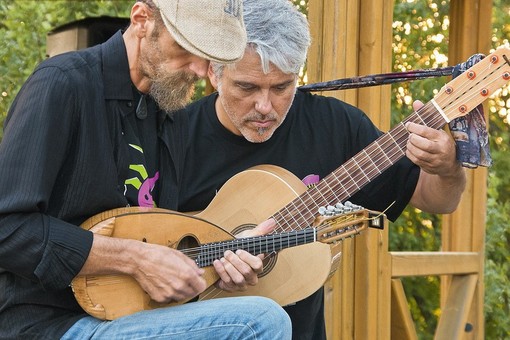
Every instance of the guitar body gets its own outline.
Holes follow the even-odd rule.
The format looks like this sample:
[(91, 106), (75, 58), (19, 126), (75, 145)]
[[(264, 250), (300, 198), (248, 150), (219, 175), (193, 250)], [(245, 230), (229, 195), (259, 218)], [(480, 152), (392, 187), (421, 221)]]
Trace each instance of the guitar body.
[[(273, 166), (259, 166), (240, 173), (230, 179), (219, 192), (207, 209), (196, 215), (187, 215), (164, 209), (132, 207), (115, 209), (93, 216), (82, 224), (83, 228), (99, 234), (112, 237), (134, 239), (149, 243), (167, 246), (177, 249), (194, 247), (200, 244), (223, 241), (234, 239), (233, 234), (245, 228), (251, 228), (258, 224), (306, 190), (304, 184), (286, 170)], [(214, 287), (214, 284), (219, 278), (212, 266), (204, 267), (208, 289), (198, 296), (198, 300), (232, 296), (249, 295), (267, 296), (282, 305), (290, 304), (307, 297), (322, 286), (330, 273), (331, 265), (331, 254), (330, 245), (318, 242), (308, 244), (282, 250), (271, 257), (257, 285), (243, 292), (228, 293)], [(143, 310), (173, 306), (184, 302), (164, 304), (156, 303), (146, 294), (132, 277), (123, 275), (90, 275), (76, 277), (72, 283), (72, 288), (77, 301), (88, 314), (100, 319), (111, 320)], [(296, 226), (297, 230), (308, 226)]]
[[(220, 226), (229, 232), (235, 234), (245, 229), (253, 227), (263, 221), (307, 190), (306, 186), (295, 176), (290, 172), (282, 168), (272, 165), (261, 165), (250, 168), (235, 175), (227, 181), (205, 210), (196, 215), (201, 218)], [(302, 300), (318, 290), (326, 281), (332, 269), (332, 261), (338, 264), (339, 256), (332, 256), (333, 246), (323, 243), (312, 243), (282, 250), (269, 259), (269, 263), (265, 263), (264, 270), (257, 285), (248, 287), (247, 291), (230, 293), (217, 289), (213, 287), (201, 295), (201, 299), (221, 297), (254, 295), (269, 297), (283, 306)], [(294, 229), (302, 229), (308, 226), (295, 225)]]

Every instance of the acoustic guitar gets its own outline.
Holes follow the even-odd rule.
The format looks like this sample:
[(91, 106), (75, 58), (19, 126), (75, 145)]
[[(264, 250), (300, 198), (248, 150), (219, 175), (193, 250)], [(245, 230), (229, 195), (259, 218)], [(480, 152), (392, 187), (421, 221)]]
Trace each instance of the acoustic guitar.
[[(278, 224), (275, 233), (283, 233), (307, 228), (314, 220), (320, 207), (329, 205), (335, 202), (344, 202), (350, 197), (405, 155), (408, 134), (405, 123), (412, 122), (439, 129), (452, 120), (465, 115), (510, 81), (510, 47), (500, 47), (461, 75), (447, 83), (433, 99), (388, 132), (384, 134), (319, 182), (315, 187), (309, 189), (295, 176), (285, 169), (271, 165), (260, 165), (238, 173), (227, 181), (205, 210), (194, 216), (217, 226), (234, 235), (247, 228), (251, 228), (270, 217), (274, 218)], [(205, 299), (228, 296), (243, 295), (256, 295), (270, 297), (281, 305), (291, 304), (309, 296), (323, 285), (339, 260), (339, 254), (332, 251), (332, 245), (320, 242), (314, 242), (280, 251), (266, 262), (257, 286), (250, 286), (245, 292), (227, 293), (211, 286), (200, 298)], [(78, 278), (72, 284), (77, 294), (78, 280), (88, 280), (83, 278)], [(80, 289), (86, 290), (88, 284), (81, 283)], [(94, 306), (94, 301), (81, 304)]]
[[(242, 249), (254, 254), (273, 254), (282, 250), (315, 242), (334, 243), (345, 238), (355, 236), (368, 227), (383, 228), (383, 214), (370, 211), (355, 205), (349, 204), (326, 210), (327, 215), (319, 216), (314, 220), (314, 225), (300, 230), (255, 237), (237, 238), (216, 225), (202, 219), (168, 210), (136, 207), (116, 209), (99, 214), (86, 221), (82, 226), (92, 232), (111, 237), (135, 239), (140, 241), (163, 245), (177, 249), (195, 261), (197, 265), (205, 270), (204, 278), (209, 289), (197, 297), (198, 300), (207, 299), (211, 291), (216, 289), (212, 286), (219, 278), (212, 264), (215, 259), (221, 258), (226, 250)], [(99, 319), (111, 320), (143, 310), (173, 306), (190, 300), (165, 304), (151, 300), (134, 279), (127, 275), (89, 275), (76, 277), (72, 283), (72, 288), (78, 302), (87, 313)]]
[[(205, 210), (196, 215), (218, 225), (234, 234), (259, 223), (272, 216), (277, 222), (276, 233), (306, 228), (314, 219), (318, 208), (336, 202), (344, 202), (404, 156), (409, 135), (405, 126), (408, 121), (439, 129), (454, 119), (466, 115), (510, 81), (510, 47), (502, 46), (441, 88), (434, 98), (389, 131), (381, 136), (323, 179), (310, 190), (295, 176), (285, 169), (271, 165), (256, 166), (236, 174), (227, 181)], [(340, 258), (339, 247), (320, 243), (313, 243), (282, 251), (266, 265), (257, 285), (250, 288), (236, 295), (263, 295), (273, 299), (282, 305), (291, 304), (308, 296), (319, 289), (336, 268)], [(215, 297), (231, 296), (232, 294), (217, 290)]]

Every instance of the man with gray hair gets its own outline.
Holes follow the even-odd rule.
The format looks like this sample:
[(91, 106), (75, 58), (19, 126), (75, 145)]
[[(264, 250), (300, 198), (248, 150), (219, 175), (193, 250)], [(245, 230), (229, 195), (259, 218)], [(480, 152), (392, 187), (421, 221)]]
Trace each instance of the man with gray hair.
[[(305, 17), (287, 0), (244, 0), (245, 24), (248, 38), (245, 54), (241, 60), (231, 65), (211, 63), (209, 77), (217, 92), (193, 103), (175, 115), (189, 117), (190, 123), (189, 143), (183, 180), (180, 186), (179, 211), (196, 211), (206, 209), (213, 198), (221, 196), (221, 187), (236, 174), (256, 165), (271, 164), (287, 169), (311, 188), (383, 134), (362, 111), (337, 99), (296, 91), (297, 76), (305, 60), (310, 41), (309, 27)], [(455, 143), (446, 132), (411, 123), (406, 126), (410, 134), (405, 156), (348, 199), (371, 210), (384, 211), (390, 220), (395, 220), (408, 203), (427, 212), (448, 213), (456, 209), (465, 186), (465, 173), (456, 158)], [(322, 288), (300, 301), (284, 307), (291, 316), (294, 339), (325, 339), (323, 292)], [(256, 213), (250, 211), (253, 207), (243, 205), (242, 198), (235, 197), (240, 210), (224, 212), (227, 217), (245, 215), (247, 219), (242, 226), (254, 221), (247, 220)], [(263, 186), (259, 192), (265, 207), (278, 197), (265, 197)], [(253, 205), (257, 199), (251, 190), (249, 200)], [(287, 272), (280, 276), (296, 278), (295, 273)], [(242, 177), (244, 184), (251, 182), (247, 177)], [(253, 180), (253, 186), (262, 185)], [(235, 191), (229, 185), (228, 193)]]
[[(129, 27), (123, 32), (118, 32), (104, 44), (56, 56), (42, 62), (25, 83), (10, 108), (0, 149), (0, 339), (204, 339), (290, 339), (291, 324), (288, 316), (278, 304), (268, 298), (254, 297), (218, 299), (144, 311), (107, 321), (87, 315), (74, 298), (70, 285), (75, 277), (105, 274), (131, 276), (143, 290), (152, 304), (187, 301), (207, 289), (204, 270), (179, 250), (140, 240), (104, 236), (78, 227), (87, 219), (114, 208), (133, 206), (176, 209), (178, 180), (182, 174), (184, 120), (164, 113), (182, 107), (189, 100), (196, 78), (205, 76), (210, 60), (223, 64), (238, 61), (244, 51), (246, 41), (241, 0), (143, 0), (135, 2), (131, 10)], [(244, 265), (243, 275), (252, 281), (261, 269), (261, 259), (245, 265), (241, 257), (231, 260), (222, 258), (218, 269), (231, 286), (230, 275), (240, 275), (235, 268)]]

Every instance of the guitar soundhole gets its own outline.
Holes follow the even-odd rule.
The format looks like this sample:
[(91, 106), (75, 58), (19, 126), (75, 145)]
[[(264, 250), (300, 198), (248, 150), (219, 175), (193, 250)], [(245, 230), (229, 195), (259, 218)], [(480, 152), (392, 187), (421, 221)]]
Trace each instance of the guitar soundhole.
[(269, 273), (274, 267), (276, 265), (278, 254), (276, 253), (272, 253), (274, 254), (266, 254), (266, 256), (263, 261), (263, 271), (257, 276), (259, 277), (263, 277)]
[(250, 230), (256, 227), (256, 225), (254, 224), (242, 224), (233, 229), (231, 233), (234, 235), (236, 235), (244, 231), (249, 230)]
[[(270, 254), (265, 254), (265, 257), (263, 261), (263, 268), (262, 272), (258, 275), (259, 278), (263, 277), (269, 273), (274, 267), (276, 264), (278, 255), (277, 253), (274, 253)], [(232, 234), (235, 235), (241, 232), (255, 228), (257, 226), (254, 224), (242, 224), (232, 230)]]

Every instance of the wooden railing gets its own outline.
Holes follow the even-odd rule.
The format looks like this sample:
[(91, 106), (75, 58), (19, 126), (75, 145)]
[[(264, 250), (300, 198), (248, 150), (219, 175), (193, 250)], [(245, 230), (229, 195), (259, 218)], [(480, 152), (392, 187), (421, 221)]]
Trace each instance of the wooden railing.
[[(400, 279), (409, 276), (437, 275), (441, 277), (441, 290), (440, 297), (441, 315), (435, 335), (435, 339), (484, 339), (483, 299), (484, 295), (483, 277), (486, 191), (487, 169), (477, 169), (468, 173), (467, 187), (460, 205), (456, 212), (443, 218), (442, 231), (442, 252), (388, 252), (388, 228), (383, 231), (371, 230), (339, 245), (342, 250), (341, 266), (325, 285), (326, 319), (329, 340), (346, 339), (366, 340), (379, 339), (416, 339), (416, 334)], [(307, 71), (308, 83), (353, 76), (390, 72), (392, 60), (392, 29), (394, 0), (309, 0), (308, 17), (312, 34), (312, 44), (308, 57)], [(474, 53), (488, 53), (491, 45), (491, 21), (493, 4), (491, 0), (450, 0), (449, 64), (454, 65), (465, 60)], [(339, 98), (362, 109), (382, 131), (390, 129), (391, 91), (389, 85), (353, 90), (328, 92), (327, 95)], [(414, 98), (426, 101), (431, 98)]]
[(438, 340), (470, 339), (480, 325), (468, 320), (477, 285), (483, 271), (483, 254), (472, 252), (391, 252), (387, 250), (388, 238), (388, 230), (380, 231), (371, 229), (353, 239), (342, 242), (342, 263), (339, 269), (325, 286), (326, 316), (328, 339), (379, 339), (412, 340), (418, 338), (401, 279), (405, 277), (428, 276), (441, 276), (444, 280), (448, 277), (448, 286), (443, 296), (444, 301), (434, 338)]

